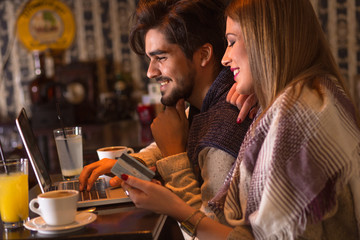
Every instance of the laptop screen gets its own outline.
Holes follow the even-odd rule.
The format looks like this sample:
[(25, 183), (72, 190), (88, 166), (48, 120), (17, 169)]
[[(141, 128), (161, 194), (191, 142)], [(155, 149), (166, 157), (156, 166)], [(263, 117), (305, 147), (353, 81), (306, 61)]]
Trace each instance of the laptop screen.
[(51, 180), (46, 168), (43, 158), (38, 146), (36, 138), (31, 127), (30, 122), (27, 116), (26, 112), (23, 107), (21, 111), (16, 119), (16, 124), (24, 145), (38, 181), (41, 185), (39, 183), (42, 193), (46, 190), (47, 187), (51, 186)]

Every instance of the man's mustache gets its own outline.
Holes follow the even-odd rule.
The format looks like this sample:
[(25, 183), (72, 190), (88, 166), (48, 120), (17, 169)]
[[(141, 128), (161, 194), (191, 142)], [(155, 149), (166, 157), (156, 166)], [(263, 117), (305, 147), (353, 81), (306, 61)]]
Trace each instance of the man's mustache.
[(171, 78), (162, 76), (158, 76), (160, 77), (156, 77), (155, 80), (159, 82), (160, 80), (160, 82), (163, 81), (171, 81)]

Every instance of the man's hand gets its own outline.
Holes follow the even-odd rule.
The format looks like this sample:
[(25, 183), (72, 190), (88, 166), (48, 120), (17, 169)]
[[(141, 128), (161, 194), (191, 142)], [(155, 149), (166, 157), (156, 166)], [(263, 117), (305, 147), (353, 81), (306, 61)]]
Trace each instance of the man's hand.
[[(79, 177), (79, 183), (80, 181), (79, 190), (81, 191), (85, 190), (85, 186), (88, 191), (92, 188), (93, 185), (100, 175), (111, 172), (111, 168), (113, 167), (117, 160), (105, 158), (85, 166), (82, 171)], [(110, 180), (110, 185), (121, 185), (121, 180), (120, 182), (116, 182), (116, 180), (120, 180), (119, 178), (115, 178)]]
[(189, 125), (188, 120), (185, 113), (185, 107), (184, 100), (182, 99), (177, 102), (175, 107), (167, 107), (163, 112), (159, 113), (157, 117), (153, 121), (151, 125), (152, 134), (155, 141), (157, 145), (162, 153), (163, 157), (165, 157), (187, 151), (186, 150), (187, 139), (188, 137)]
[(246, 95), (238, 94), (236, 90), (237, 83), (234, 83), (226, 97), (226, 101), (237, 107), (240, 111), (237, 120), (238, 123), (241, 123), (246, 117), (249, 113), (249, 118), (253, 119), (259, 107), (255, 106), (257, 102), (257, 98), (256, 98), (255, 94)]

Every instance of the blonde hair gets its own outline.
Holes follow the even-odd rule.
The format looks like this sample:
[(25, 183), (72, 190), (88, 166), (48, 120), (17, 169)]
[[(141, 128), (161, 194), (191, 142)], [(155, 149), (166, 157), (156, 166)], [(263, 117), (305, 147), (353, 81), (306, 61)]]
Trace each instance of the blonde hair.
[(239, 23), (242, 29), (244, 39), (254, 83), (255, 93), (257, 95), (260, 106), (264, 109), (268, 108), (279, 94), (287, 87), (301, 81), (301, 84), (309, 84), (313, 87), (313, 83), (320, 75), (330, 74), (334, 76), (338, 79), (340, 85), (346, 90), (342, 76), (331, 52), (327, 41), (320, 25), (317, 17), (309, 0), (235, 0), (230, 3), (226, 11), (226, 15)]

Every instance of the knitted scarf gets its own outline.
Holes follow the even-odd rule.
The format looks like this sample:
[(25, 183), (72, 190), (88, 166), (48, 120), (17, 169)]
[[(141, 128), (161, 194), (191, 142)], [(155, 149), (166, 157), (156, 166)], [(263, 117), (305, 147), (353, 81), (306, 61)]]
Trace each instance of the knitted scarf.
[(195, 168), (198, 166), (198, 155), (201, 150), (206, 147), (213, 147), (224, 151), (236, 158), (241, 144), (246, 132), (252, 121), (248, 118), (240, 124), (237, 124), (236, 121), (239, 111), (236, 107), (226, 102), (226, 96), (231, 87), (234, 83), (232, 72), (227, 68), (223, 68), (211, 86), (203, 102), (201, 110), (196, 115), (196, 110), (191, 105), (189, 114), (190, 127), (187, 150), (188, 156)]

